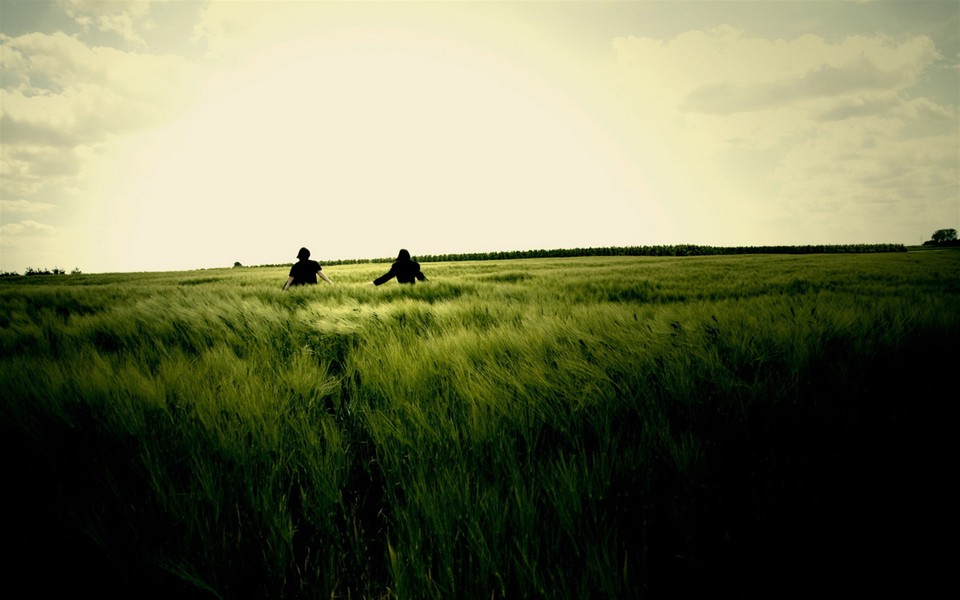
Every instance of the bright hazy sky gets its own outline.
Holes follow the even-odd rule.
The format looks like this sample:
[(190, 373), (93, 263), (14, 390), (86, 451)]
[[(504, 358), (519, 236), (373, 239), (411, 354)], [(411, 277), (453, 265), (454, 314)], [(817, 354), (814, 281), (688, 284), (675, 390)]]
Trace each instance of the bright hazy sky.
[(920, 243), (942, 228), (960, 228), (960, 1), (561, 2), (362, 2), (0, 1), (0, 270), (23, 272), (27, 267), (106, 272), (290, 263), (303, 245), (318, 259), (394, 257), (401, 246), (413, 254), (682, 243), (730, 246), (786, 244)]

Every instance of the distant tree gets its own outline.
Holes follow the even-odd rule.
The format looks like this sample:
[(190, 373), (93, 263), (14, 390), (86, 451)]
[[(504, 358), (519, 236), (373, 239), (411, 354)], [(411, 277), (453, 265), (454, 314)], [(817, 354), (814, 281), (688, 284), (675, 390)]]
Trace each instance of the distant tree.
[(242, 267), (242, 264), (238, 261), (236, 261), (233, 266), (236, 268)]
[(933, 242), (938, 243), (948, 242), (957, 240), (957, 230), (952, 228), (948, 229), (941, 229), (934, 232), (931, 238)]

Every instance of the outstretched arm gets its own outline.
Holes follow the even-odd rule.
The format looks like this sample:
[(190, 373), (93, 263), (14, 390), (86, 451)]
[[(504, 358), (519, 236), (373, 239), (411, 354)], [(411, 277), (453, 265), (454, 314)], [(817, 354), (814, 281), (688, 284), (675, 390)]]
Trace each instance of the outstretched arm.
[(319, 273), (318, 271), (318, 276), (322, 279), (327, 283), (332, 285), (333, 283), (328, 277), (326, 274), (321, 271)]
[(294, 277), (290, 276), (283, 286), (281, 290), (285, 291), (291, 286), (294, 281)]
[(395, 276), (395, 267), (391, 266), (389, 271), (383, 275), (373, 280), (372, 285), (378, 286), (388, 281)]

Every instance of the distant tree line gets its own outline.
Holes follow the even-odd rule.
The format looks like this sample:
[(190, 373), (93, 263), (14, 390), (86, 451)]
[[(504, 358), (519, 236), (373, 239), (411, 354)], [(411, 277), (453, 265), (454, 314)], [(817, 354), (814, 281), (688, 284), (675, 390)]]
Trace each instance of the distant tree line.
[[(682, 244), (677, 245), (593, 247), (586, 248), (544, 249), (440, 254), (417, 254), (416, 259), (421, 262), (445, 262), (522, 259), (527, 258), (556, 258), (610, 256), (638, 256), (671, 257), (756, 254), (841, 254), (906, 252), (907, 248), (901, 244), (858, 244), (836, 245), (774, 246), (754, 246), (724, 247)], [(395, 257), (325, 260), (322, 264), (330, 266), (375, 263), (388, 263), (394, 261)], [(289, 264), (263, 264), (261, 267), (281, 267)], [(235, 263), (234, 267), (240, 267), (240, 263)]]
[[(395, 260), (395, 256), (390, 258), (370, 258), (348, 259), (324, 260), (319, 261), (325, 266), (332, 266), (358, 264), (360, 264), (391, 262)], [(283, 263), (279, 264), (268, 264), (256, 265), (256, 267), (270, 268), (275, 267), (290, 267), (290, 263)], [(242, 265), (235, 263), (233, 268), (242, 268)]]
[[(907, 248), (901, 244), (866, 244), (779, 246), (749, 246), (727, 247), (681, 244), (677, 245), (596, 247), (583, 248), (548, 249), (417, 255), (417, 260), (424, 262), (444, 262), (521, 259), (528, 258), (552, 258), (614, 256), (637, 256), (670, 257), (757, 254), (841, 254), (907, 252)], [(955, 228), (935, 231), (933, 238), (923, 245), (952, 246), (960, 245)], [(330, 266), (392, 262), (394, 257), (326, 260), (322, 263)], [(23, 275), (56, 275), (67, 273), (62, 268), (38, 269), (29, 266)], [(257, 265), (261, 267), (285, 267), (290, 263)], [(0, 277), (19, 276), (17, 272), (0, 272)], [(233, 268), (244, 268), (238, 260)], [(74, 269), (71, 274), (80, 274), (80, 269)]]
[(605, 256), (638, 256), (671, 257), (753, 254), (794, 254), (906, 252), (906, 247), (900, 244), (811, 245), (803, 246), (757, 246), (725, 247), (694, 245), (678, 245), (574, 248), (568, 249), (506, 251), (433, 255), (418, 255), (417, 259), (422, 262), (462, 261), (481, 260), (503, 260), (527, 258), (549, 258)]
[[(62, 275), (67, 273), (64, 269), (57, 267), (51, 269), (43, 268), (27, 267), (24, 272), (24, 276), (49, 275)], [(0, 271), (0, 277), (18, 277), (21, 275), (17, 272)], [(70, 274), (79, 274), (82, 272), (76, 267)]]

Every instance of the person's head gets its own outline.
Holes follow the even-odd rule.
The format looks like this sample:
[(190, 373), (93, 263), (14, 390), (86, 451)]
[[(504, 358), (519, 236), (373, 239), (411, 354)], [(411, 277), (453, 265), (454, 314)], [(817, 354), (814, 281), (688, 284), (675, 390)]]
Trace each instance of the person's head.
[(301, 260), (305, 260), (309, 259), (310, 255), (310, 251), (307, 248), (303, 247), (298, 251), (297, 258)]
[(407, 249), (401, 249), (399, 252), (397, 259), (399, 261), (407, 261), (411, 260), (411, 256)]

